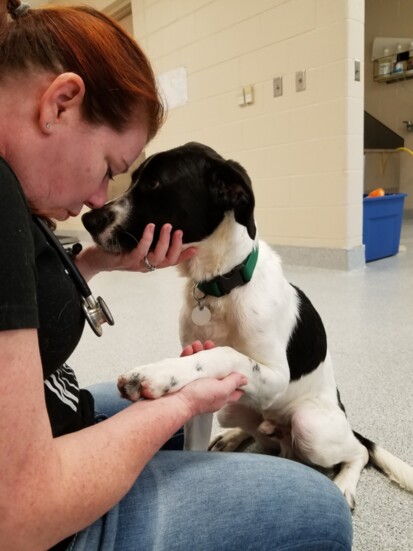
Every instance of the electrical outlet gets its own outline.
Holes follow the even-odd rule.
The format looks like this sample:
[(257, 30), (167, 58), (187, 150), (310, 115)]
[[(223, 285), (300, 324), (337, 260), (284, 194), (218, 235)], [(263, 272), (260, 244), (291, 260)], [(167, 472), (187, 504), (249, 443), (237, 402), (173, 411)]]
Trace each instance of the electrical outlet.
[(306, 74), (305, 70), (300, 70), (302, 71), (297, 71), (295, 75), (296, 88), (296, 92), (298, 92), (306, 90)]
[(273, 97), (279, 97), (283, 95), (283, 81), (281, 76), (273, 79)]

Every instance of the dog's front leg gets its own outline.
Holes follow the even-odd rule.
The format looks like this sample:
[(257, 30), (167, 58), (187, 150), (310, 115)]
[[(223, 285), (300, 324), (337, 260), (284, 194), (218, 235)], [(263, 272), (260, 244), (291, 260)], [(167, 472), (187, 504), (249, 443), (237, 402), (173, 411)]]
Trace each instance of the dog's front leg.
[(213, 413), (206, 413), (194, 417), (187, 422), (184, 427), (184, 449), (188, 451), (207, 451), (209, 446), (211, 436), (213, 417)]
[(118, 380), (118, 386), (122, 396), (133, 401), (138, 400), (141, 396), (149, 398), (157, 398), (166, 394), (176, 392), (191, 382), (201, 378), (214, 378), (221, 379), (235, 371), (242, 373), (247, 377), (248, 382), (242, 389), (248, 397), (254, 401), (262, 409), (269, 407), (276, 397), (287, 389), (289, 380), (288, 363), (281, 359), (277, 365), (273, 366), (264, 365), (229, 347), (217, 347), (185, 357), (171, 358), (138, 367), (120, 376)]

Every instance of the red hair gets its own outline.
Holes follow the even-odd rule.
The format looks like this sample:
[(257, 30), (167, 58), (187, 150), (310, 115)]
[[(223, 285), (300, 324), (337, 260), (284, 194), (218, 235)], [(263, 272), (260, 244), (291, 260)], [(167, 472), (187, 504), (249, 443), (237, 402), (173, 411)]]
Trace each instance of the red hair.
[(150, 63), (136, 41), (126, 33), (119, 24), (104, 14), (92, 8), (84, 6), (72, 7), (53, 6), (39, 9), (30, 9), (21, 15), (15, 15), (15, 11), (20, 5), (20, 0), (8, 0), (7, 6), (13, 20), (8, 19), (2, 6), (5, 0), (0, 0), (0, 77), (17, 72), (26, 72), (41, 69), (58, 74), (65, 72), (74, 72), (83, 79), (86, 91), (83, 107), (83, 113), (86, 120), (96, 124), (106, 124), (119, 131), (126, 127), (138, 115), (147, 127), (149, 140), (154, 136), (163, 122), (164, 110), (157, 90), (155, 78)]

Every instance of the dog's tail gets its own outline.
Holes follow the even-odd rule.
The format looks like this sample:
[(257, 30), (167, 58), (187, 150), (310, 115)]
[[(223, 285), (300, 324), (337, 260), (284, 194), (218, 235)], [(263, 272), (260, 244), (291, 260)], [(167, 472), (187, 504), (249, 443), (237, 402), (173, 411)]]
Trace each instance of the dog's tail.
[(354, 431), (356, 438), (367, 448), (369, 455), (369, 464), (371, 465), (383, 473), (403, 488), (413, 493), (413, 467), (412, 467), (383, 448)]

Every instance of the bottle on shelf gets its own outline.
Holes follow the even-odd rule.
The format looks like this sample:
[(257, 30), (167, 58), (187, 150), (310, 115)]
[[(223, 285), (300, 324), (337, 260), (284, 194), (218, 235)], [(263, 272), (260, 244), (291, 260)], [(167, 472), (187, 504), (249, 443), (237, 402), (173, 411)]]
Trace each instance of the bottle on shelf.
[(378, 60), (378, 76), (382, 76), (391, 75), (394, 71), (396, 63), (396, 55), (390, 55), (389, 49), (385, 47), (384, 52), (384, 56)]

